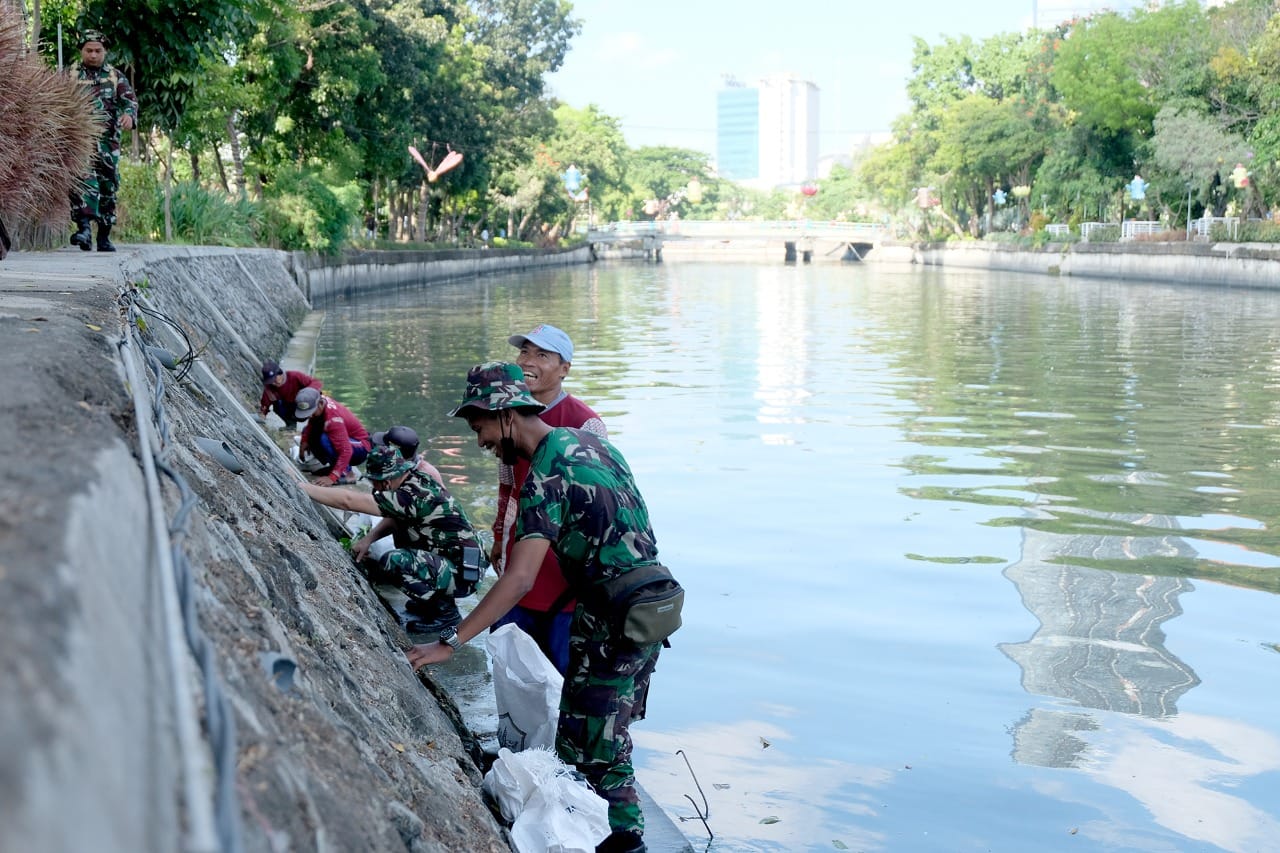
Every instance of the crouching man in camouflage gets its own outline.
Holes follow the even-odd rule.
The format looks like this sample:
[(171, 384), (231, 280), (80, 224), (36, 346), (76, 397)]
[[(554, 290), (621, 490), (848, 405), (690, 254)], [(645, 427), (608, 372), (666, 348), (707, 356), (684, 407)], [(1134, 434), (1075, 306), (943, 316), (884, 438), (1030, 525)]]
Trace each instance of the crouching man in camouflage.
[(121, 131), (135, 129), (138, 116), (137, 98), (127, 78), (117, 69), (106, 62), (106, 37), (96, 30), (85, 30), (79, 42), (81, 59), (69, 69), (70, 76), (87, 89), (95, 109), (104, 122), (89, 174), (84, 179), (81, 192), (72, 192), (70, 200), (71, 218), (77, 229), (70, 241), (84, 251), (90, 251), (93, 238), (90, 228), (93, 221), (98, 223), (96, 243), (98, 251), (114, 252), (115, 248), (108, 237), (116, 219), (116, 195), (119, 184), (118, 166), (120, 154)]
[(482, 544), (457, 500), (443, 487), (404, 458), (395, 446), (375, 447), (365, 463), (366, 477), (372, 482), (372, 495), (349, 489), (335, 489), (304, 483), (301, 487), (313, 500), (336, 508), (384, 516), (370, 532), (352, 545), (354, 559), (363, 562), (373, 542), (390, 535), (396, 547), (382, 558), (384, 572), (410, 597), (405, 609), (416, 618), (409, 621), (405, 629), (417, 633), (435, 633), (458, 624), (461, 618), (455, 599), (472, 594), (487, 564)]
[(607, 801), (611, 834), (596, 850), (611, 853), (644, 852), (643, 821), (635, 788), (629, 723), (644, 718), (649, 685), (662, 643), (636, 645), (622, 636), (591, 589), (595, 584), (659, 562), (647, 510), (624, 457), (606, 440), (585, 430), (551, 427), (537, 416), (544, 407), (533, 398), (518, 365), (493, 362), (474, 367), (469, 373), (465, 395), (454, 416), (465, 417), (481, 448), (496, 454), (508, 465), (518, 458), (529, 459), (529, 472), (520, 492), (513, 546), (503, 575), (458, 627), (441, 633), (439, 642), (412, 646), (407, 655), (414, 668), (448, 659), (456, 649), (482, 632), (511, 609), (532, 586), (548, 550), (554, 551), (568, 584), (579, 602), (570, 629), (569, 658), (560, 705), (556, 750), (561, 759), (576, 766)]

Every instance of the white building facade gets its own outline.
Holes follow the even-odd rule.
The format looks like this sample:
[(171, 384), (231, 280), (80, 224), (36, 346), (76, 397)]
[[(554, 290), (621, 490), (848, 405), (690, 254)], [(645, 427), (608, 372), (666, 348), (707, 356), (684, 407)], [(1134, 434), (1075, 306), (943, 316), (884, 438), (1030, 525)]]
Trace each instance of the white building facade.
[(724, 162), (719, 164), (725, 176), (751, 186), (766, 190), (781, 186), (797, 186), (817, 178), (819, 161), (819, 89), (815, 84), (791, 74), (780, 74), (760, 79), (754, 87), (757, 114), (755, 123), (757, 164), (754, 175), (747, 177), (741, 164), (731, 165), (729, 151), (743, 152), (741, 136), (746, 123), (740, 114), (732, 124), (727, 119), (727, 106), (732, 102), (738, 114), (748, 102), (740, 85), (723, 91), (718, 98), (718, 154)]

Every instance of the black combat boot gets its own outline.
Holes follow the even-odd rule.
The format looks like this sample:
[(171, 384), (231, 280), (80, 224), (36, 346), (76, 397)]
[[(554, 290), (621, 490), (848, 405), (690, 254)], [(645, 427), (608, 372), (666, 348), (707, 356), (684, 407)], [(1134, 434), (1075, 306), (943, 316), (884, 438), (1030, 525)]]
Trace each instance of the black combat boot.
[(421, 634), (435, 634), (447, 627), (455, 627), (461, 620), (461, 615), (453, 597), (441, 594), (436, 594), (427, 599), (411, 598), (406, 602), (405, 610), (416, 618), (408, 619), (405, 626), (406, 632)]
[(109, 223), (100, 223), (97, 232), (97, 250), (100, 252), (115, 252), (116, 249), (109, 239), (109, 235), (112, 227)]
[(90, 226), (91, 220), (83, 218), (76, 221), (78, 229), (70, 238), (71, 244), (77, 246), (83, 251), (90, 251), (92, 247), (92, 234)]
[(596, 847), (596, 853), (646, 853), (647, 848), (643, 841), (642, 835), (633, 831), (613, 831), (601, 844)]

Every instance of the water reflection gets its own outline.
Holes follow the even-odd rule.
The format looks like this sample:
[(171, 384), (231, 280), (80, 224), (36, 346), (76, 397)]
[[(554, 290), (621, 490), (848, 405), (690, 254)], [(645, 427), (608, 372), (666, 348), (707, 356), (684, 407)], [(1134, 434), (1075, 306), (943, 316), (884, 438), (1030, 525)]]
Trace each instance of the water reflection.
[[(1024, 534), (1022, 557), (1003, 572), (1018, 589), (1023, 605), (1041, 622), (1037, 632), (1026, 642), (1000, 644), (999, 649), (1022, 668), (1022, 687), (1032, 694), (1072, 700), (1083, 707), (1155, 717), (1177, 714), (1177, 699), (1200, 682), (1193, 670), (1165, 647), (1162, 623), (1182, 613), (1177, 596), (1193, 588), (1185, 579), (1091, 569), (1063, 562), (1068, 556), (1141, 561), (1150, 555), (1190, 554), (1191, 550), (1174, 535), (1145, 537), (1065, 536), (1030, 530)], [(1038, 744), (1027, 751), (1027, 756), (1069, 754), (1073, 752)], [(1129, 522), (1159, 527), (1161, 519), (1149, 516)], [(1075, 724), (1068, 721), (1068, 737)]]
[[(786, 749), (791, 733), (774, 723), (757, 720), (742, 720), (732, 723), (661, 732), (643, 726), (631, 730), (637, 747), (655, 752), (645, 765), (650, 778), (663, 777), (658, 783), (665, 790), (683, 790), (701, 807), (700, 786), (710, 808), (710, 823), (719, 840), (710, 849), (724, 853), (741, 848), (755, 851), (809, 849), (815, 838), (826, 838), (845, 846), (834, 849), (887, 850), (885, 834), (869, 828), (883, 801), (877, 792), (895, 780), (896, 774), (879, 767), (851, 765), (837, 760), (818, 762), (800, 760)], [(696, 848), (700, 832), (706, 838), (692, 804), (667, 809)], [(677, 751), (697, 744), (692, 766), (697, 784)], [(734, 839), (753, 839), (746, 846), (734, 847)]]
[[(493, 277), (333, 307), (318, 373), (375, 424), (408, 423), (434, 440), (427, 450), (480, 525), (493, 519), (494, 463), (448, 413), (471, 363), (511, 352), (505, 337), (550, 316), (572, 334), (579, 353), (569, 381), (607, 420), (658, 517), (662, 549), (691, 589), (686, 626), (662, 666), (649, 720), (634, 730), (642, 783), (674, 815), (692, 816), (693, 783), (675, 750), (686, 749), (713, 809), (714, 850), (1264, 850), (1276, 833), (1280, 754), (1273, 693), (1280, 557), (1276, 378), (1280, 371), (1280, 298), (1242, 293), (910, 271), (604, 265), (570, 273)], [(482, 671), (463, 692), (486, 702), (482, 653), (458, 661)], [(697, 846), (701, 824), (680, 824)]]

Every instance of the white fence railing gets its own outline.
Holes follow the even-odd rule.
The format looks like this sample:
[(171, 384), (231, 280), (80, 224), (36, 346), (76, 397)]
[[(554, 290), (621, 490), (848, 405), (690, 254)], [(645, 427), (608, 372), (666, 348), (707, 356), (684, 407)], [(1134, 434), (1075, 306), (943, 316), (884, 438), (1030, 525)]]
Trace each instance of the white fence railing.
[(1052, 223), (1045, 226), (1045, 231), (1052, 237), (1065, 237), (1070, 235), (1070, 225), (1059, 223)]
[(1091, 221), (1089, 222), (1082, 222), (1080, 226), (1081, 240), (1088, 242), (1093, 233), (1103, 229), (1115, 227), (1114, 223)]
[(1159, 233), (1164, 230), (1162, 223), (1155, 220), (1126, 220), (1121, 223), (1121, 241), (1131, 241), (1143, 236), (1147, 236)]
[(1200, 238), (1209, 239), (1213, 225), (1221, 225), (1229, 229), (1233, 240), (1239, 236), (1239, 217), (1210, 217), (1206, 216), (1192, 221), (1192, 228), (1195, 235)]

